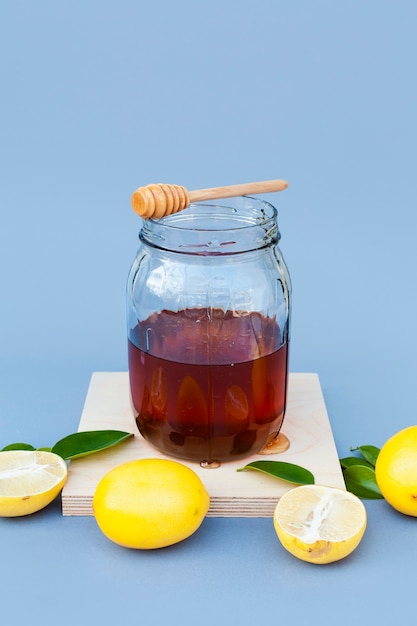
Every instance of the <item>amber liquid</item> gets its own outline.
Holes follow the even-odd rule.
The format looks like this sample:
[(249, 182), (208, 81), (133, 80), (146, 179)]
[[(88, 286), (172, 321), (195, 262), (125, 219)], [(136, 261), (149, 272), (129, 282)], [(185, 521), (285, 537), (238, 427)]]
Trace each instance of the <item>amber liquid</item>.
[(288, 346), (282, 343), (281, 332), (276, 322), (257, 313), (236, 316), (230, 312), (201, 309), (188, 309), (177, 312), (163, 311), (138, 324), (129, 337), (128, 352), (131, 398), (139, 430), (146, 440), (166, 454), (187, 460), (197, 461), (209, 465), (245, 457), (260, 451), (272, 437), (279, 433), (285, 413), (288, 361)]

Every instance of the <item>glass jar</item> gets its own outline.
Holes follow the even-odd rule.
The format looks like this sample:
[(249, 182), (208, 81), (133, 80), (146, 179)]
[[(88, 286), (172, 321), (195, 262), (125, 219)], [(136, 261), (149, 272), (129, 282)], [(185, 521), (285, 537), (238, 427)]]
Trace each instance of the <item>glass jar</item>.
[(287, 388), (291, 285), (288, 271), (278, 245), (280, 237), (276, 209), (265, 201), (244, 196), (222, 201), (193, 204), (181, 212), (159, 219), (145, 221), (139, 235), (140, 245), (128, 277), (127, 294), (128, 360), (131, 401), (139, 431), (145, 439), (163, 453), (181, 459), (199, 462), (204, 467), (217, 467), (220, 463), (250, 456), (259, 452), (278, 435), (284, 418)]

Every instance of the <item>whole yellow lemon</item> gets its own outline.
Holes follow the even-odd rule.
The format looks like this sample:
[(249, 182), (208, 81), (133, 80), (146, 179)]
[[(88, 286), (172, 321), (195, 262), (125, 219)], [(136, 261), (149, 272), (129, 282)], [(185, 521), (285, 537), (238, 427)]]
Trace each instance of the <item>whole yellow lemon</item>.
[(406, 515), (417, 516), (417, 426), (410, 426), (393, 435), (382, 447), (377, 458), (375, 469), (376, 480), (382, 494), (386, 500), (393, 508)]
[(110, 471), (98, 482), (93, 499), (93, 511), (99, 528), (110, 540), (124, 547), (139, 549), (154, 549), (168, 546), (181, 541), (192, 535), (200, 526), (209, 509), (210, 501), (209, 495), (199, 476), (190, 468), (176, 461), (153, 458), (125, 462)]

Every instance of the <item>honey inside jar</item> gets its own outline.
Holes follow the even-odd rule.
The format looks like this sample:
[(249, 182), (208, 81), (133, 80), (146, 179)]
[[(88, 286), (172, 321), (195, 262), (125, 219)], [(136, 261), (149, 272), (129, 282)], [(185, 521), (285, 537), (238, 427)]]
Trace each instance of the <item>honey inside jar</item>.
[[(158, 448), (170, 455), (209, 464), (246, 456), (259, 451), (265, 444), (271, 432), (278, 433), (284, 417), (287, 380), (288, 345), (280, 345), (280, 333), (276, 322), (255, 313), (237, 316), (230, 312), (214, 311), (209, 316), (205, 310), (165, 311), (151, 316), (132, 330), (128, 346), (130, 382), (132, 402), (138, 427), (143, 436)], [(260, 357), (259, 340), (263, 343)]]

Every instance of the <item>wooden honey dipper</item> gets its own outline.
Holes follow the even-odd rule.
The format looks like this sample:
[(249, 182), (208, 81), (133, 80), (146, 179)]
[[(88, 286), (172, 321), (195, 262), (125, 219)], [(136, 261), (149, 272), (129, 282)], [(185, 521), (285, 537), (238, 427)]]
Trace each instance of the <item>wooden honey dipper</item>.
[(190, 203), (223, 198), (281, 191), (287, 189), (288, 183), (284, 180), (277, 179), (271, 180), (227, 186), (195, 190), (190, 192), (184, 187), (179, 185), (159, 184), (151, 184), (137, 189), (132, 196), (132, 206), (134, 211), (144, 219), (153, 218), (160, 218), (185, 209)]

